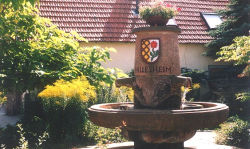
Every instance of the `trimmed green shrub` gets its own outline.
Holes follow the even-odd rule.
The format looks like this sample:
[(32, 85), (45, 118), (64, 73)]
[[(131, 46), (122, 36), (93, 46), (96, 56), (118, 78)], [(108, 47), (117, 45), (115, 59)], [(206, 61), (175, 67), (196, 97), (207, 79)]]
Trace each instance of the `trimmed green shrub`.
[(117, 143), (127, 141), (121, 134), (121, 129), (117, 128), (115, 129), (111, 129), (97, 126), (92, 123), (93, 122), (88, 121), (86, 124), (86, 130), (88, 130), (88, 134), (86, 134), (90, 140), (91, 139), (94, 142), (98, 144), (99, 145), (107, 144), (112, 143)]
[(250, 94), (249, 89), (245, 89), (245, 90), (240, 91), (236, 93), (232, 99), (228, 101), (228, 104), (230, 108), (230, 115), (237, 115), (242, 119), (246, 120), (250, 120), (250, 114), (249, 116), (250, 110)]
[(246, 148), (250, 144), (250, 140), (249, 123), (240, 119), (237, 117), (230, 117), (228, 121), (220, 125), (220, 129), (217, 130), (216, 133), (217, 134), (216, 139), (216, 143), (221, 144), (229, 145)]
[[(48, 134), (46, 131), (41, 134), (42, 135), (37, 136), (33, 136), (33, 140), (36, 140), (33, 142), (28, 139), (27, 138), (27, 133), (32, 133), (23, 129), (23, 124), (19, 123), (15, 126), (7, 126), (7, 128), (0, 131), (0, 148), (3, 149), (42, 149), (42, 147), (43, 143), (47, 140), (48, 136)], [(31, 145), (32, 144), (34, 145)]]

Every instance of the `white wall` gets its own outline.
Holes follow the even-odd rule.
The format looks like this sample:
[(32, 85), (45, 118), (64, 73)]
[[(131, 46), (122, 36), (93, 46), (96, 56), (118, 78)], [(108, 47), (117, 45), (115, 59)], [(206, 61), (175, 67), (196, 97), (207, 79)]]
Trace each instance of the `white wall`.
[(217, 65), (221, 63), (218, 63), (214, 62), (214, 60), (206, 56), (201, 55), (205, 52), (205, 48), (203, 44), (181, 44), (179, 45), (180, 55), (180, 63), (181, 67), (184, 67), (194, 69), (204, 70), (208, 70), (208, 65)]
[[(111, 52), (111, 57), (112, 61), (111, 61), (106, 64), (103, 65), (106, 67), (116, 67), (121, 69), (125, 72), (129, 72), (134, 66), (135, 43), (124, 43), (112, 42), (108, 43), (102, 42), (91, 42), (86, 44), (84, 43), (80, 45), (85, 46), (91, 46), (110, 47), (114, 48), (118, 51), (115, 53)], [(208, 69), (208, 65), (217, 64), (212, 59), (202, 55), (205, 49), (203, 45), (201, 44), (181, 44), (179, 45), (180, 57), (180, 61), (181, 67), (185, 67), (193, 69), (207, 70)]]
[(113, 59), (103, 66), (111, 68), (115, 67), (121, 69), (125, 72), (130, 72), (134, 67), (134, 63), (135, 47), (135, 43), (126, 43), (112, 42), (108, 43), (102, 42), (92, 42), (85, 44), (85, 43), (80, 45), (85, 46), (99, 46), (104, 48), (106, 47), (110, 48), (111, 47), (116, 49), (116, 52), (111, 52), (111, 59)]

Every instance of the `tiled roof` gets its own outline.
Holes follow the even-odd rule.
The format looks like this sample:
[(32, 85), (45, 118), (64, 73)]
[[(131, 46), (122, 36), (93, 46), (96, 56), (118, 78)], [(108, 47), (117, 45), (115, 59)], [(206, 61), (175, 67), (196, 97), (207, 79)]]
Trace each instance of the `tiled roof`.
[[(134, 42), (136, 36), (130, 32), (134, 28), (147, 26), (144, 21), (138, 18), (138, 16), (134, 15), (132, 11), (136, 6), (136, 0), (40, 0), (40, 15), (51, 19), (61, 29), (68, 31), (74, 30), (90, 41), (118, 42), (116, 41), (129, 42)], [(229, 0), (164, 0), (166, 2), (181, 8), (182, 11), (175, 18), (177, 24), (183, 30), (179, 36), (179, 43), (206, 43), (212, 39), (207, 32), (208, 29), (201, 17), (199, 12), (213, 12), (218, 9), (224, 9)], [(139, 0), (143, 3), (150, 1), (151, 0)]]

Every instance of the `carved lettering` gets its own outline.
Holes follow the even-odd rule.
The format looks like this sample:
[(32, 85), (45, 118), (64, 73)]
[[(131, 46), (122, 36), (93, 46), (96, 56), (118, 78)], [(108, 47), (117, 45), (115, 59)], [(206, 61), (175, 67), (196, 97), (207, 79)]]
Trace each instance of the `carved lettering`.
[(160, 66), (154, 65), (156, 66), (136, 66), (135, 68), (135, 72), (138, 73), (153, 73), (157, 72), (155, 73), (160, 72), (170, 72), (170, 73), (172, 72), (172, 68), (170, 67), (164, 66)]

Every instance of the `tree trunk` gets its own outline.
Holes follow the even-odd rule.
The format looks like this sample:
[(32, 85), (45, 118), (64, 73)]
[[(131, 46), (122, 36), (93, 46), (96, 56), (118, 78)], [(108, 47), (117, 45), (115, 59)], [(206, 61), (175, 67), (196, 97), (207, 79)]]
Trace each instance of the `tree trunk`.
[(21, 109), (21, 101), (22, 103), (21, 97), (22, 93), (14, 89), (15, 90), (9, 91), (8, 90), (7, 96), (6, 94), (7, 100), (6, 111), (7, 115), (16, 115), (20, 113)]

